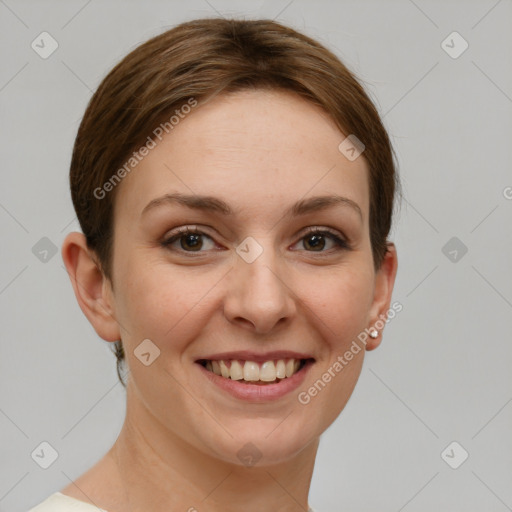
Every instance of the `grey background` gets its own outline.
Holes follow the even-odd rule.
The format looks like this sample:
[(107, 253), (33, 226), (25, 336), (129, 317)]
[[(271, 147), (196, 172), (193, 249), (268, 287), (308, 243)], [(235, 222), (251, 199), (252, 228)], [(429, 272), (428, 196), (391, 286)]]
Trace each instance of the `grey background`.
[[(386, 327), (382, 346), (368, 354), (356, 391), (343, 413), (322, 437), (309, 502), (320, 512), (351, 511), (414, 512), (438, 510), (457, 512), (512, 510), (512, 384), (511, 373), (512, 243), (511, 238), (512, 188), (512, 4), (511, 0), (453, 1), (283, 1), (267, 2), (191, 1), (30, 1), (0, 0), (0, 31), (2, 54), (0, 89), (2, 160), (0, 191), (1, 256), (0, 276), (1, 344), (0, 371), (0, 511), (25, 511), (90, 468), (113, 444), (123, 422), (125, 391), (117, 381), (114, 359), (108, 344), (98, 338), (78, 307), (59, 253), (52, 255), (51, 244), (59, 248), (66, 233), (78, 229), (68, 190), (67, 175), (73, 141), (87, 102), (107, 70), (139, 43), (184, 20), (214, 15), (276, 18), (324, 42), (363, 80), (383, 116), (398, 154), (405, 197), (391, 237), (398, 247), (399, 269), (393, 299), (403, 303), (403, 310)], [(35, 463), (30, 454), (44, 440), (58, 450), (58, 459), (46, 471)], [(42, 31), (49, 31), (60, 47), (44, 60), (30, 46)], [(450, 468), (440, 454), (454, 440), (470, 454), (458, 469)], [(440, 44), (455, 30), (470, 44), (459, 58), (451, 58)], [(469, 249), (452, 262), (444, 246), (454, 236)]]

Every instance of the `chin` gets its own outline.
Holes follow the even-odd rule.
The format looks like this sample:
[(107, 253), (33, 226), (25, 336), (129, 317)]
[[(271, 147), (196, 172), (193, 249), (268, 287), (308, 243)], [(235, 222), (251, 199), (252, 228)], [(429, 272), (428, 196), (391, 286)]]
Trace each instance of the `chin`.
[(306, 425), (300, 423), (293, 419), (293, 414), (287, 419), (278, 421), (274, 419), (270, 420), (246, 419), (238, 421), (235, 428), (228, 428), (233, 436), (223, 435), (221, 439), (209, 440), (210, 449), (216, 457), (227, 463), (245, 467), (274, 465), (289, 461), (295, 457), (318, 437), (319, 433), (309, 432)]

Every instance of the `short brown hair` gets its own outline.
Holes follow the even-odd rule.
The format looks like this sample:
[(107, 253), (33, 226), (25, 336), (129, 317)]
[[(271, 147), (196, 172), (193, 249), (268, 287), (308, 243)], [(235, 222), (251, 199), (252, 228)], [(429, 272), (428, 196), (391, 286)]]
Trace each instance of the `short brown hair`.
[[(376, 109), (356, 77), (333, 53), (311, 38), (279, 23), (269, 20), (241, 20), (217, 18), (207, 18), (185, 22), (145, 42), (130, 53), (108, 73), (89, 102), (76, 137), (70, 169), (70, 186), (74, 207), (89, 248), (93, 250), (106, 277), (112, 278), (113, 212), (116, 188), (99, 200), (94, 191), (102, 187), (129, 158), (132, 152), (142, 146), (155, 128), (192, 98), (204, 102), (215, 95), (250, 88), (270, 88), (294, 92), (325, 110), (343, 133), (355, 135), (365, 146), (364, 154), (369, 170), (370, 209), (369, 224), (374, 268), (379, 269), (387, 251), (387, 237), (391, 228), (395, 194), (400, 187), (392, 145)], [(118, 375), (125, 355), (120, 341), (115, 344)]]

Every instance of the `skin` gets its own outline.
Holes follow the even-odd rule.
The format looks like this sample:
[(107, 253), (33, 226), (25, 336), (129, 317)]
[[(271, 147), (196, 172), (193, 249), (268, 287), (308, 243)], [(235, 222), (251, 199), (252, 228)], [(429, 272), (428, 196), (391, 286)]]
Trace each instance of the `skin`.
[[(100, 337), (110, 342), (122, 338), (130, 372), (127, 390), (127, 412), (124, 425), (115, 445), (93, 468), (61, 492), (112, 512), (132, 510), (224, 512), (228, 510), (297, 512), (308, 510), (308, 495), (319, 438), (343, 410), (359, 377), (365, 353), (363, 349), (306, 406), (298, 402), (297, 393), (308, 389), (346, 352), (359, 333), (372, 326), (389, 308), (397, 269), (396, 247), (392, 244), (378, 273), (374, 271), (370, 241), (368, 170), (364, 155), (351, 162), (337, 149), (344, 136), (325, 112), (292, 93), (257, 90), (220, 96), (197, 108), (175, 127), (118, 186), (114, 214), (113, 282), (103, 276), (81, 233), (68, 234), (61, 252), (80, 306)], [(251, 350), (259, 353), (279, 349), (307, 352), (316, 360), (300, 389), (272, 402), (250, 403), (231, 397), (202, 377), (194, 361), (204, 355), (231, 350)], [(236, 212), (232, 215), (197, 211), (175, 204), (163, 204), (140, 215), (149, 201), (171, 192), (211, 195), (225, 200)], [(299, 199), (334, 194), (350, 198), (360, 206), (362, 216), (343, 204), (297, 217), (284, 217), (285, 210)], [(166, 248), (160, 243), (178, 227), (195, 225), (203, 233), (201, 253), (194, 252), (183, 237)], [(330, 228), (350, 242), (350, 249), (339, 249), (328, 235), (316, 250), (304, 227)], [(150, 339), (160, 350), (160, 356), (148, 367), (135, 358), (134, 351), (143, 339)], [(234, 249), (249, 235), (264, 249), (252, 264), (243, 260)], [(236, 454), (249, 441), (258, 448), (262, 458), (252, 467), (246, 467)], [(375, 349), (382, 339), (382, 331), (377, 339), (367, 338), (366, 351)]]

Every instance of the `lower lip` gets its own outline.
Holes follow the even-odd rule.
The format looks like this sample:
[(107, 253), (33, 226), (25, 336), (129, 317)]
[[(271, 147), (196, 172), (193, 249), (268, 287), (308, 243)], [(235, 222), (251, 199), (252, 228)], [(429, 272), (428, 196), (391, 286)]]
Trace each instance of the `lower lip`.
[(276, 400), (295, 390), (302, 384), (314, 361), (309, 360), (301, 370), (291, 376), (273, 384), (256, 384), (246, 383), (217, 375), (203, 367), (200, 363), (196, 363), (199, 368), (202, 372), (210, 381), (236, 398), (252, 402), (259, 402)]

